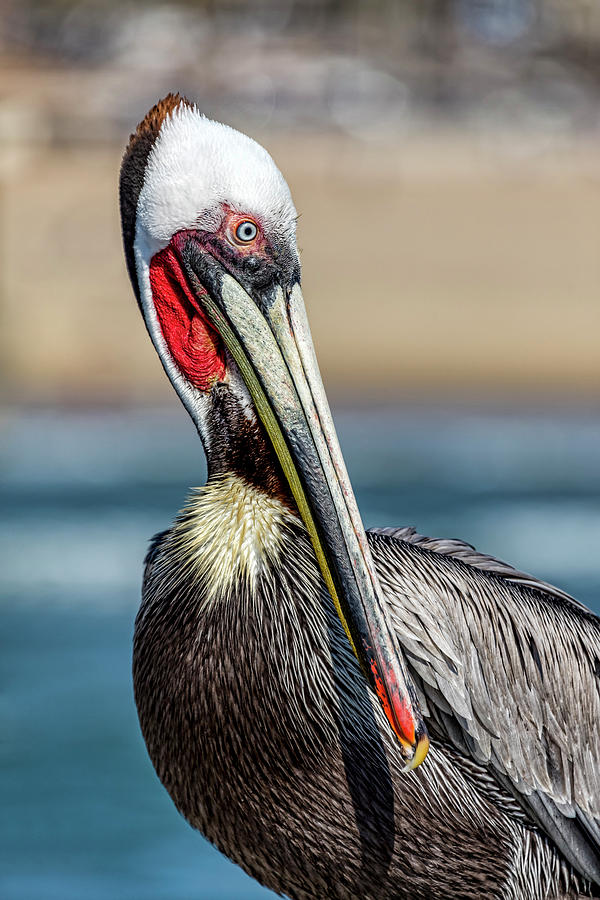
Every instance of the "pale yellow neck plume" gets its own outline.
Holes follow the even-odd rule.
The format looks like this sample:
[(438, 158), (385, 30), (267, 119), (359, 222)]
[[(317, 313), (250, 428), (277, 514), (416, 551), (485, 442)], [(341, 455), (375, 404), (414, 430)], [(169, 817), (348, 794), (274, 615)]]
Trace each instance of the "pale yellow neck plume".
[(211, 479), (205, 486), (195, 491), (178, 518), (172, 533), (172, 540), (179, 554), (184, 555), (186, 569), (192, 577), (197, 576), (206, 591), (205, 602), (210, 602), (226, 595), (234, 583), (241, 580), (251, 592), (255, 587), (259, 576), (267, 567), (277, 566), (280, 556), (286, 524), (299, 521), (281, 501), (252, 486), (239, 476), (228, 474)]

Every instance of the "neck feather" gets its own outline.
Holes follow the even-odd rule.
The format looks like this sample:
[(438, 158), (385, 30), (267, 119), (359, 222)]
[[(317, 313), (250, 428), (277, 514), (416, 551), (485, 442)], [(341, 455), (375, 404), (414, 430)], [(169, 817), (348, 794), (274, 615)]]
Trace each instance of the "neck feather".
[(209, 482), (232, 475), (255, 487), (268, 497), (276, 499), (297, 516), (297, 510), (284, 475), (262, 424), (258, 419), (249, 397), (245, 398), (243, 386), (239, 382), (235, 384), (219, 384), (214, 386), (210, 394), (210, 400), (200, 433), (206, 453)]
[(239, 475), (229, 472), (212, 476), (206, 485), (194, 491), (178, 518), (171, 533), (170, 541), (176, 554), (185, 561), (184, 565), (191, 578), (203, 584), (205, 604), (227, 595), (235, 584), (242, 583), (252, 592), (261, 574), (278, 566), (285, 541), (292, 525), (302, 526), (298, 519), (278, 497), (266, 493)]

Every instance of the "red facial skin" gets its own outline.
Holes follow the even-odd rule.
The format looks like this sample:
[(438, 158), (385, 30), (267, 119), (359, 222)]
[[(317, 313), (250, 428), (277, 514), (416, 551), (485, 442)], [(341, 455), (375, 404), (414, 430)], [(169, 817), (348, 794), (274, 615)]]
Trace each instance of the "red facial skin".
[(152, 258), (150, 269), (150, 280), (153, 299), (161, 331), (177, 367), (191, 384), (203, 391), (207, 391), (217, 381), (221, 380), (225, 373), (225, 358), (221, 341), (198, 307), (198, 302), (189, 287), (175, 250), (171, 244)]
[[(200, 245), (219, 259), (218, 247), (223, 244), (234, 251), (240, 259), (250, 255), (269, 260), (269, 250), (268, 243), (258, 222), (251, 216), (235, 212), (225, 206), (221, 226), (213, 233), (183, 231), (175, 234), (167, 247), (153, 256), (150, 265), (150, 281), (153, 300), (162, 334), (177, 367), (189, 382), (202, 391), (208, 391), (217, 382), (223, 379), (226, 371), (226, 357), (223, 345), (218, 335), (206, 319), (193, 292), (189, 286), (180, 262), (180, 250), (184, 242), (193, 235)], [(252, 241), (244, 242), (238, 241), (234, 235), (240, 222), (251, 221), (258, 227), (257, 235)]]

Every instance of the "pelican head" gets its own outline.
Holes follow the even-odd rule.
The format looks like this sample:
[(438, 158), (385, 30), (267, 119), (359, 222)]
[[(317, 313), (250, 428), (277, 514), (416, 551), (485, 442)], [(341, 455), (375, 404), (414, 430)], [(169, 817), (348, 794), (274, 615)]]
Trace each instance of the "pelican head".
[(408, 767), (413, 768), (424, 759), (429, 741), (406, 668), (381, 599), (381, 591), (335, 433), (314, 353), (300, 287), (300, 267), (296, 242), (296, 213), (287, 184), (268, 153), (252, 139), (201, 114), (197, 108), (177, 95), (169, 95), (151, 110), (131, 138), (121, 169), (120, 196), (124, 246), (130, 277), (151, 339), (169, 378), (198, 429), (207, 454), (209, 478), (232, 471), (268, 492), (277, 492), (298, 513), (307, 529), (321, 573), (364, 675), (380, 699)]

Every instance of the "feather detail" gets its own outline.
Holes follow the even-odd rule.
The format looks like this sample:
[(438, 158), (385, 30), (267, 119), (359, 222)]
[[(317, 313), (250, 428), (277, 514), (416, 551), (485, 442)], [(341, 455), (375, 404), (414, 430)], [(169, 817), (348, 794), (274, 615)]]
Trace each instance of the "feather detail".
[[(378, 573), (400, 641), (404, 647), (404, 620), (410, 623), (411, 634), (407, 657), (427, 697), (433, 732), (437, 726), (462, 753), (466, 747), (477, 762), (487, 761), (501, 784), (511, 790), (529, 816), (553, 839), (567, 860), (587, 879), (600, 884), (600, 743), (598, 739), (600, 719), (600, 693), (597, 685), (596, 660), (600, 659), (600, 620), (567, 594), (478, 551), (463, 542), (424, 538), (411, 528), (373, 530), (369, 535)], [(414, 625), (423, 622), (421, 633)]]

